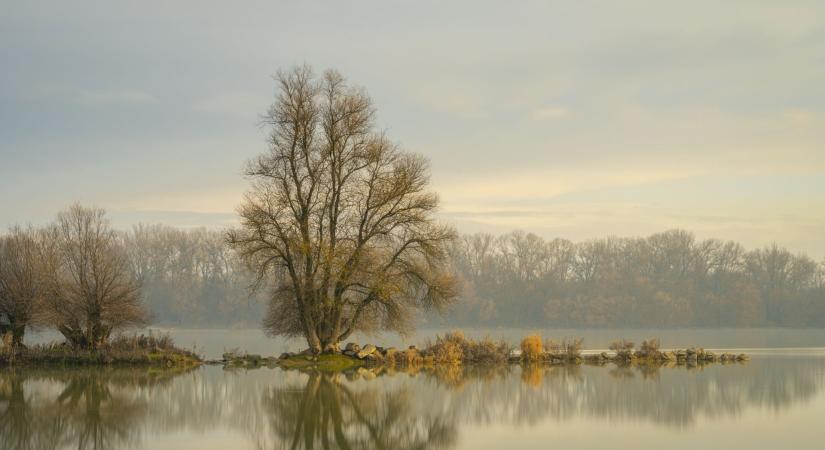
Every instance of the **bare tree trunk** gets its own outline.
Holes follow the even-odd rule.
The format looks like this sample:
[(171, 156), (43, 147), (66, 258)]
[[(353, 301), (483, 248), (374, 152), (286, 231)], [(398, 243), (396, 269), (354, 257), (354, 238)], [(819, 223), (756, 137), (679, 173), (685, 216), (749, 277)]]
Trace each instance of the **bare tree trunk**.
[(11, 332), (11, 345), (14, 350), (16, 350), (23, 347), (23, 341), (25, 330), (25, 325), (17, 324), (12, 324), (10, 332)]

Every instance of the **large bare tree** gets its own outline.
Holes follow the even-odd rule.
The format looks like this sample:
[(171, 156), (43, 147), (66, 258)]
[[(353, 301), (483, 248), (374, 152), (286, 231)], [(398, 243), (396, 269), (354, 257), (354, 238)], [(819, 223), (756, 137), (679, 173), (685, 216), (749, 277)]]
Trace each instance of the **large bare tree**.
[(259, 287), (274, 279), (272, 297), (264, 327), (271, 335), (304, 336), (312, 352), (332, 350), (355, 330), (370, 331), (384, 328), (401, 332), (408, 330), (416, 308), (440, 308), (455, 298), (455, 281), (447, 266), (447, 246), (455, 238), (453, 229), (434, 222), (433, 215), (439, 198), (427, 189), (429, 178), (428, 163), (423, 157), (402, 151), (375, 128), (373, 103), (363, 90), (349, 85), (341, 75), (331, 70), (318, 77), (306, 65), (275, 76), (280, 91), (263, 121), (270, 129), (269, 150), (247, 164), (246, 173), (252, 184), (239, 208), (242, 227), (229, 233), (228, 241), (257, 272)]
[(105, 342), (113, 330), (144, 325), (148, 316), (141, 302), (140, 288), (131, 271), (121, 236), (112, 229), (102, 209), (86, 208), (76, 204), (59, 213), (55, 222), (46, 232), (53, 243), (52, 250), (44, 259), (50, 268), (50, 291), (46, 301), (46, 312), (49, 322), (57, 328), (70, 344), (76, 347), (95, 349)]
[(0, 333), (5, 341), (7, 336), (12, 347), (19, 347), (22, 343), (26, 328), (36, 323), (45, 292), (45, 285), (43, 281), (43, 268), (41, 256), (42, 240), (38, 239), (38, 232), (32, 228), (23, 228), (16, 226), (10, 229), (8, 233), (0, 237)]

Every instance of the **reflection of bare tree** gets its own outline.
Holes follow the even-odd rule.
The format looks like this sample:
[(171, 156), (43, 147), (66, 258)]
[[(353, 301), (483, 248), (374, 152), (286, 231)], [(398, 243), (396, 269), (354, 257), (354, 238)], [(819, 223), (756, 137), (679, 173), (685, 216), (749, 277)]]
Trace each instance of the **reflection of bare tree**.
[[(58, 370), (50, 371), (0, 372), (0, 448), (19, 449), (55, 449), (59, 448), (96, 449), (129, 448), (140, 444), (142, 430), (139, 425), (146, 416), (148, 409), (146, 400), (133, 394), (137, 389), (166, 381), (170, 375), (159, 372), (150, 373), (139, 370)], [(26, 384), (34, 384), (38, 389), (25, 389)]]
[(327, 449), (403, 449), (450, 448), (455, 444), (457, 434), (456, 425), (439, 414), (418, 415), (411, 408), (412, 393), (405, 387), (395, 390), (381, 390), (379, 384), (362, 390), (342, 381), (339, 376), (319, 373), (312, 373), (303, 389), (290, 386), (274, 388), (264, 400), (264, 409), (273, 422), (273, 431), (284, 448), (296, 449), (300, 448), (311, 449), (317, 446)]
[(424, 368), (409, 374), (401, 372), (354, 373), (349, 376), (266, 369), (230, 372), (211, 366), (178, 376), (135, 369), (114, 370), (0, 371), (0, 449), (129, 448), (153, 443), (172, 433), (206, 433), (219, 429), (236, 434), (239, 447), (307, 449), (410, 448), (450, 448), (459, 445), (459, 431), (463, 425), (502, 424), (530, 426), (573, 419), (646, 422), (667, 427), (691, 427), (699, 418), (734, 417), (756, 409), (780, 411), (815, 398), (825, 383), (825, 358), (789, 357), (780, 359), (757, 359), (745, 365), (715, 366), (687, 370), (683, 367), (500, 366), (496, 367), (459, 366)]

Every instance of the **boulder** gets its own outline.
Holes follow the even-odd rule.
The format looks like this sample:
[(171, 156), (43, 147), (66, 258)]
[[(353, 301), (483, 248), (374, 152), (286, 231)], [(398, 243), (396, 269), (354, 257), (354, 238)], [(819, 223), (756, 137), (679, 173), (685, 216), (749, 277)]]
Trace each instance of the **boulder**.
[(282, 360), (287, 359), (291, 356), (290, 354), (285, 352), (280, 355), (278, 359)]
[(376, 351), (376, 347), (375, 346), (371, 344), (367, 344), (361, 351), (357, 353), (357, 357), (360, 359), (364, 359), (367, 355), (371, 355), (372, 354)]
[(385, 349), (384, 354), (385, 356), (389, 356), (397, 353), (399, 351), (394, 347), (389, 347)]
[(345, 347), (345, 351), (348, 351), (352, 352), (357, 353), (361, 351), (361, 347), (357, 344), (352, 342), (348, 342)]
[(357, 357), (357, 352), (355, 352), (351, 350), (346, 350), (342, 353), (346, 356), (354, 358)]

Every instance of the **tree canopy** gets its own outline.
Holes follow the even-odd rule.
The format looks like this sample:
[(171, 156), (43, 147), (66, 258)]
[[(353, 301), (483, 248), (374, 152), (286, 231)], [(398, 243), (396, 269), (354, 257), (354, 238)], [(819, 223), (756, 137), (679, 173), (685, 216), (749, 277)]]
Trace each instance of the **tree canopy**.
[(227, 240), (256, 271), (259, 284), (272, 288), (272, 297), (264, 325), (272, 335), (305, 336), (311, 349), (318, 352), (331, 348), (357, 330), (407, 330), (415, 308), (441, 308), (456, 296), (454, 279), (448, 267), (447, 248), (456, 235), (451, 228), (438, 224), (433, 217), (439, 198), (427, 189), (429, 178), (428, 162), (419, 155), (405, 152), (375, 128), (373, 103), (363, 90), (349, 85), (341, 75), (331, 70), (318, 77), (305, 65), (275, 76), (280, 92), (263, 120), (269, 131), (269, 150), (248, 163), (246, 170), (251, 186), (239, 208), (241, 227), (230, 232)]

